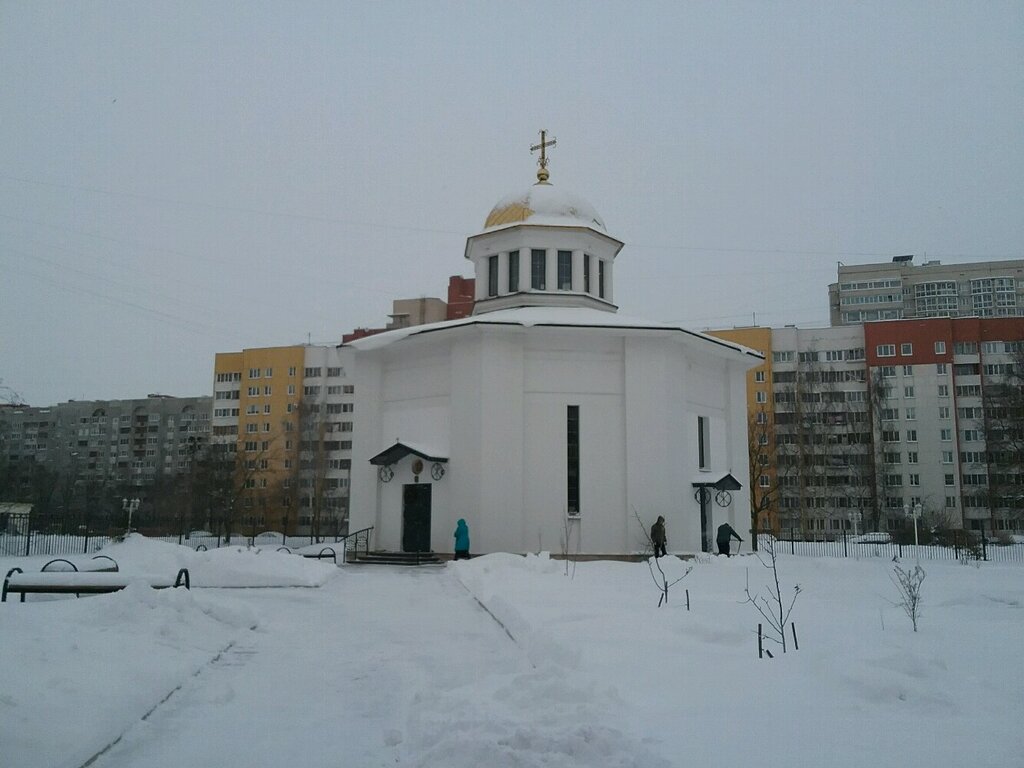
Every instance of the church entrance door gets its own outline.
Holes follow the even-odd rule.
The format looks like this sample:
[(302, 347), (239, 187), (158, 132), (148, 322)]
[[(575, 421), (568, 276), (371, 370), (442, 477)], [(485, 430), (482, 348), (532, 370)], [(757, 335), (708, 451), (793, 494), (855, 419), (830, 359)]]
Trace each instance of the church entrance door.
[(403, 486), (403, 512), (402, 549), (406, 552), (424, 552), (431, 551), (430, 544), (431, 522), (431, 484), (408, 484)]

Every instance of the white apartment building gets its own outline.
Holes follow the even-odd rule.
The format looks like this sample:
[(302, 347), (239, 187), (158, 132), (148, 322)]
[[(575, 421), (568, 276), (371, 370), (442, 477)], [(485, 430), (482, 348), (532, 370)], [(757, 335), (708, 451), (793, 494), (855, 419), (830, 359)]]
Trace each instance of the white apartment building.
[(937, 317), (1007, 317), (1024, 315), (1024, 260), (1007, 260), (943, 265), (937, 259), (914, 265), (911, 256), (898, 256), (890, 262), (859, 265), (839, 265), (837, 282), (829, 285), (830, 323), (835, 326), (882, 320)]

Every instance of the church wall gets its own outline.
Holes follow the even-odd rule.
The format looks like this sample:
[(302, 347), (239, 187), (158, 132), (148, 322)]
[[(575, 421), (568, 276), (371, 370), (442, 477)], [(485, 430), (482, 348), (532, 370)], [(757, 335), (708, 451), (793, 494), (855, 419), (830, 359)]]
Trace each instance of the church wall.
[(592, 333), (552, 329), (528, 335), (524, 366), (525, 430), (531, 437), (525, 448), (523, 485), (524, 513), (523, 549), (532, 550), (542, 548), (559, 552), (567, 507), (567, 405), (580, 406), (580, 522), (573, 530), (573, 548), (578, 536), (580, 551), (591, 553), (621, 552), (623, 545), (622, 513), (625, 496), (622, 469), (624, 465), (624, 419), (622, 411), (622, 342), (604, 332)]
[(356, 351), (354, 366), (354, 377), (356, 397), (350, 489), (349, 531), (355, 531), (371, 526), (375, 526), (375, 540), (373, 546), (380, 546), (380, 521), (377, 493), (378, 482), (375, 468), (368, 460), (379, 451), (380, 435), (380, 401), (377, 395), (381, 386), (381, 367), (379, 362), (366, 354)]
[(626, 509), (629, 543), (634, 546), (641, 537), (634, 515), (634, 510), (648, 529), (659, 515), (666, 518), (670, 550), (693, 549), (693, 540), (699, 541), (699, 526), (687, 511), (687, 497), (693, 497), (681, 484), (696, 464), (691, 452), (687, 450), (687, 436), (694, 434), (696, 418), (692, 427), (685, 404), (686, 380), (684, 374), (685, 367), (677, 349), (668, 340), (646, 337), (628, 337), (623, 340), (625, 357), (624, 371), (626, 435)]
[(475, 427), (480, 431), (474, 436), (478, 447), (479, 473), (477, 479), (474, 513), (477, 518), (479, 551), (523, 551), (524, 518), (523, 512), (524, 458), (524, 406), (523, 383), (524, 356), (523, 343), (526, 334), (495, 329), (482, 333), (479, 348), (479, 356), (481, 381), (480, 408)]
[[(710, 419), (711, 470), (731, 471), (746, 486), (745, 367), (666, 335), (632, 334), (615, 337), (605, 331), (477, 326), (358, 356), (356, 391), (375, 395), (360, 397), (353, 468), (353, 528), (377, 525), (377, 547), (401, 549), (401, 485), (412, 481), (409, 458), (398, 464), (394, 481), (382, 485), (367, 459), (399, 438), (450, 452), (445, 478), (434, 483), (426, 470), (419, 480), (433, 483), (432, 548), (450, 553), (455, 520), (463, 516), (470, 525), (473, 552), (560, 550), (567, 502), (566, 405), (580, 405), (581, 437), (581, 516), (573, 529), (582, 553), (638, 552), (643, 537), (632, 513), (635, 508), (647, 528), (660, 513), (668, 520), (670, 549), (681, 551), (700, 551), (700, 512), (691, 485), (698, 472), (697, 415)], [(746, 489), (734, 493), (730, 508), (711, 507), (712, 525), (728, 519), (746, 539), (748, 502)], [(379, 511), (372, 505), (379, 488)]]

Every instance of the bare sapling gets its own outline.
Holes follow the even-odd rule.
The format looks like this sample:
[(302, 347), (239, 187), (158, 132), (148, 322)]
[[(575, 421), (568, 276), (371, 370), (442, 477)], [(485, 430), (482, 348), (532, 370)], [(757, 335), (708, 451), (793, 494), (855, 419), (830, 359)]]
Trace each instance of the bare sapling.
[[(565, 575), (573, 581), (580, 549), (581, 533), (579, 529), (579, 518), (563, 513), (563, 531), (560, 537), (560, 542), (562, 558), (565, 564)], [(572, 546), (572, 534), (575, 527), (576, 535), (575, 550)]]
[[(782, 592), (777, 569), (777, 560), (774, 537), (765, 537), (761, 548), (756, 554), (762, 565), (772, 572), (772, 583), (768, 585), (766, 595), (751, 593), (749, 583), (749, 569), (745, 589), (746, 598), (744, 602), (752, 604), (767, 624), (769, 630), (762, 636), (781, 645), (784, 654), (787, 650), (785, 630), (797, 598), (802, 591), (799, 585), (794, 586), (792, 595), (787, 604)], [(793, 633), (795, 643), (795, 627)]]
[(914, 633), (918, 628), (918, 620), (921, 614), (921, 586), (926, 574), (919, 564), (907, 570), (902, 569), (899, 565), (895, 565), (893, 573), (890, 577), (899, 594), (899, 599), (894, 604), (902, 608), (912, 623)]
[(651, 574), (652, 580), (660, 593), (658, 607), (667, 606), (669, 597), (669, 588), (683, 580), (692, 570), (692, 566), (688, 566), (682, 575), (670, 581), (661, 565), (660, 560), (656, 555), (655, 545), (646, 526), (635, 509), (633, 509), (633, 514), (639, 525), (642, 533), (645, 550), (643, 554), (648, 555), (646, 560)]

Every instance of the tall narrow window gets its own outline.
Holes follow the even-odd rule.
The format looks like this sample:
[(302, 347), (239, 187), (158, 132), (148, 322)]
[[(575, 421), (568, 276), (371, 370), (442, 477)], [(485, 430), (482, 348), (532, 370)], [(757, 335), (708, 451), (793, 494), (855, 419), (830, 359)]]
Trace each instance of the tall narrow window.
[(698, 467), (705, 470), (708, 466), (709, 455), (708, 436), (707, 432), (708, 428), (707, 419), (702, 416), (698, 416), (697, 420), (698, 432)]
[(584, 273), (583, 277), (584, 281), (584, 293), (590, 293), (590, 254), (584, 254), (583, 262), (584, 268)]
[(569, 515), (578, 515), (580, 511), (579, 476), (579, 405), (568, 405), (567, 410), (567, 509)]
[(498, 255), (493, 255), (488, 257), (488, 295), (492, 297), (498, 295)]
[(603, 260), (598, 260), (598, 295), (601, 299), (605, 297), (605, 264)]
[(572, 289), (572, 251), (560, 250), (557, 253), (558, 290), (565, 290), (567, 291)]
[(531, 287), (536, 290), (546, 290), (546, 251), (543, 249), (531, 249)]
[(519, 250), (514, 251), (510, 251), (508, 255), (508, 289), (510, 293), (519, 291)]

